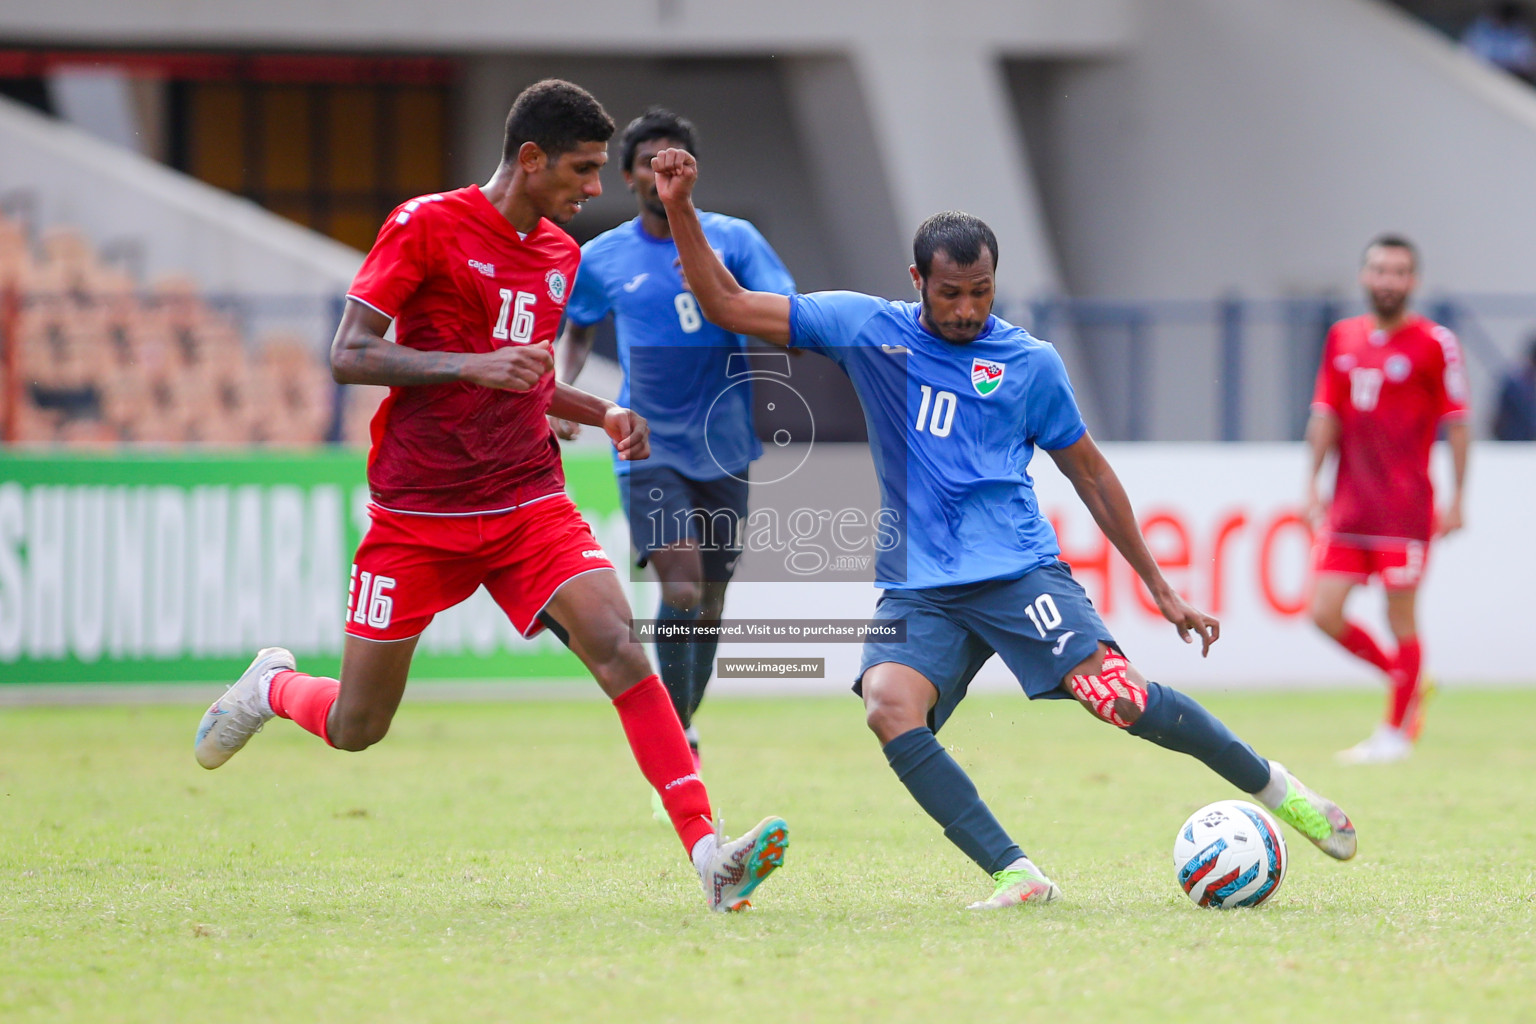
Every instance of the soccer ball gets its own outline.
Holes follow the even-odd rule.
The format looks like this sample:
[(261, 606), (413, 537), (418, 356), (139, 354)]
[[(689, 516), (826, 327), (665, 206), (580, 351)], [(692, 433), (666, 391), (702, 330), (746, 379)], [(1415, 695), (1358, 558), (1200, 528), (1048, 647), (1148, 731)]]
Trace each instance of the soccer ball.
[(1207, 805), (1190, 816), (1178, 831), (1174, 848), (1174, 865), (1180, 887), (1197, 906), (1223, 909), (1256, 906), (1272, 896), (1284, 879), (1288, 861), (1287, 850), (1276, 821), (1265, 809), (1241, 800), (1226, 800)]

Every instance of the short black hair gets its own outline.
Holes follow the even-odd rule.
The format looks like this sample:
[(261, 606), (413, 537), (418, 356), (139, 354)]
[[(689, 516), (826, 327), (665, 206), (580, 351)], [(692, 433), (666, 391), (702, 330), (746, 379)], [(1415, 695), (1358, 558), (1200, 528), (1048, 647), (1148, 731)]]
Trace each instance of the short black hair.
[(615, 130), (615, 123), (595, 98), (583, 88), (564, 80), (544, 79), (524, 89), (514, 101), (506, 122), (503, 156), (503, 163), (513, 163), (523, 143), (534, 142), (552, 160), (586, 142), (608, 142)]
[(652, 106), (628, 124), (623, 131), (620, 140), (620, 168), (627, 172), (633, 171), (633, 161), (640, 144), (657, 139), (666, 139), (678, 142), (684, 150), (696, 156), (697, 131), (692, 122), (674, 112), (658, 106)]
[(1410, 240), (1401, 235), (1393, 233), (1384, 233), (1375, 236), (1365, 248), (1362, 254), (1362, 265), (1372, 249), (1379, 248), (1393, 248), (1406, 251), (1410, 256), (1414, 270), (1417, 271), (1419, 266), (1419, 256), (1417, 248)]
[(998, 242), (991, 228), (977, 217), (958, 211), (946, 211), (931, 216), (919, 226), (913, 241), (913, 257), (920, 276), (926, 278), (930, 272), (934, 255), (942, 250), (958, 265), (967, 266), (979, 261), (983, 247), (990, 251), (995, 272), (998, 259)]

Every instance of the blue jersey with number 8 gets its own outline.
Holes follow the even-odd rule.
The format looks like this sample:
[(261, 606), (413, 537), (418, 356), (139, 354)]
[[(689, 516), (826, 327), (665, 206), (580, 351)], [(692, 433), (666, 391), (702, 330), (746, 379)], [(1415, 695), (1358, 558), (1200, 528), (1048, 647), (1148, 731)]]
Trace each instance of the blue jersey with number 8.
[[(582, 261), (565, 314), (571, 322), (585, 327), (614, 314), (618, 353), (625, 380), (617, 401), (646, 417), (650, 425), (651, 465), (663, 465), (695, 480), (711, 480), (742, 473), (763, 451), (754, 433), (750, 384), (730, 377), (729, 354), (744, 350), (747, 338), (724, 331), (706, 321), (692, 293), (685, 286), (674, 241), (650, 236), (638, 217), (592, 239), (582, 249)], [(747, 221), (718, 214), (701, 213), (704, 232), (712, 248), (745, 288), (788, 295), (794, 292), (794, 280), (761, 234)], [(616, 472), (627, 473), (631, 464), (615, 460)]]
[(819, 352), (835, 360), (851, 380), (863, 406), (883, 504), (898, 515), (904, 545), (876, 556), (877, 585), (890, 589), (922, 589), (1013, 577), (1056, 560), (1060, 551), (1053, 529), (1040, 513), (1028, 467), (1036, 447), (1052, 450), (1069, 447), (1087, 432), (1063, 364), (1054, 347), (993, 316), (979, 336), (969, 344), (953, 344), (928, 331), (920, 322), (920, 304), (894, 302), (853, 292), (819, 292), (791, 299), (791, 345)]

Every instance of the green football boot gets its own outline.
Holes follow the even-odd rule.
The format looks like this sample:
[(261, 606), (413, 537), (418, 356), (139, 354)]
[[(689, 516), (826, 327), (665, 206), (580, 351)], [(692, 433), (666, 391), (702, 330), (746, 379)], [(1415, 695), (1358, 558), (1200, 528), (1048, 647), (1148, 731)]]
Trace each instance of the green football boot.
[(1356, 833), (1351, 821), (1338, 805), (1313, 791), (1277, 762), (1271, 761), (1272, 771), (1284, 776), (1287, 786), (1286, 794), (1278, 806), (1270, 808), (1277, 817), (1297, 830), (1327, 855), (1339, 860), (1349, 860), (1357, 851)]
[(968, 910), (993, 910), (1028, 904), (1049, 904), (1061, 898), (1061, 888), (1048, 879), (1030, 862), (1026, 859), (1023, 867), (1012, 867), (994, 873), (995, 890), (989, 899), (970, 904)]

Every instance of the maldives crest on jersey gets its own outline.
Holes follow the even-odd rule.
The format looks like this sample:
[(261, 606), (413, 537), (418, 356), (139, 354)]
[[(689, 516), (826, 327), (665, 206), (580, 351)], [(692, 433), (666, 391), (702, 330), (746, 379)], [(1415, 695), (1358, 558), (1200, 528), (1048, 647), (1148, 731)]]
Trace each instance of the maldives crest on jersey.
[(562, 272), (557, 269), (551, 269), (546, 276), (546, 282), (550, 298), (558, 304), (564, 301), (567, 284), (566, 279)]
[(973, 362), (971, 370), (971, 381), (976, 392), (982, 396), (986, 396), (996, 390), (1003, 378), (1006, 365), (977, 358), (973, 358)]

